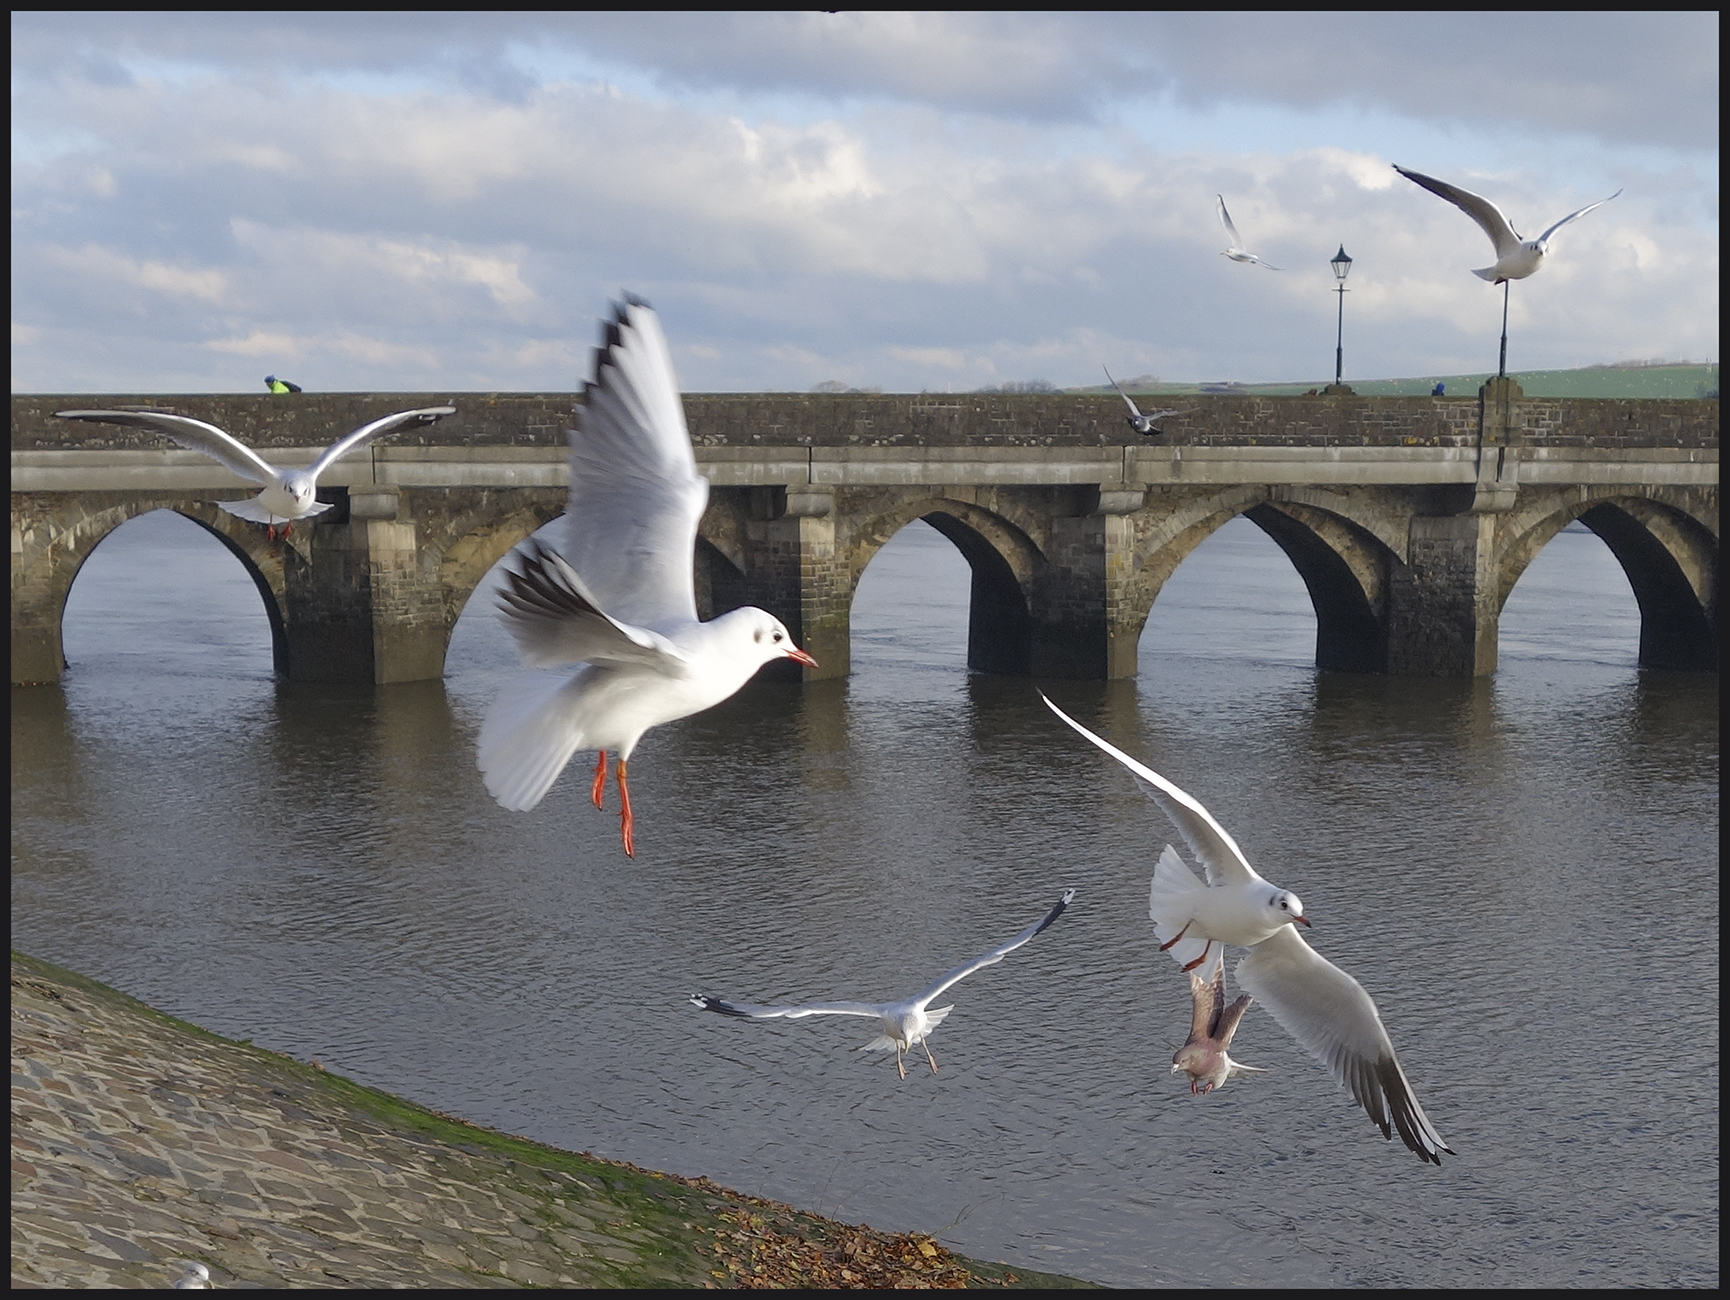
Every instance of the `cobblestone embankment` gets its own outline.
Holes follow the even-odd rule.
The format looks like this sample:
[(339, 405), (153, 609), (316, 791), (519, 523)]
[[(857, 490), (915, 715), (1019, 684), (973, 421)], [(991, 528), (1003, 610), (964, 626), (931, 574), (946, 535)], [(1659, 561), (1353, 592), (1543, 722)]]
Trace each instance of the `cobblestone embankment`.
[(457, 1121), (262, 1049), (214, 1036), (56, 966), (12, 954), (12, 1282), (14, 1286), (168, 1286), (181, 1258), (204, 1262), (218, 1286), (1077, 1286), (1075, 1281), (961, 1259), (925, 1238), (846, 1226), (723, 1189), (543, 1146)]

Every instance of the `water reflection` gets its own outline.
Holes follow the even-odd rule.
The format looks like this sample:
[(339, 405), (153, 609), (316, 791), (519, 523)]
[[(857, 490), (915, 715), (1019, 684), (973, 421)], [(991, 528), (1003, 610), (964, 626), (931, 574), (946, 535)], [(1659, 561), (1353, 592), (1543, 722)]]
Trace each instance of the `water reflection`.
[[(280, 686), (250, 661), (151, 623), (157, 603), (116, 598), (72, 634), (88, 638), (66, 686), (13, 691), (13, 941), (191, 1018), (506, 1130), (722, 1181), (881, 1226), (938, 1229), (959, 1249), (1125, 1284), (1714, 1284), (1717, 1272), (1717, 680), (1638, 672), (1593, 650), (1568, 658), (1581, 598), (1571, 570), (1546, 609), (1538, 565), (1522, 579), (1542, 657), (1508, 656), (1493, 682), (1405, 681), (1314, 672), (1313, 621), (1226, 596), (1256, 577), (1254, 554), (1224, 547), (1191, 558), (1203, 604), (1163, 609), (1187, 644), (1146, 643), (1139, 682), (1032, 683), (964, 674), (966, 597), (924, 602), (903, 638), (890, 600), (869, 609), (852, 679), (805, 688), (758, 682), (715, 710), (651, 732), (632, 761), (640, 856), (620, 856), (614, 809), (597, 814), (576, 771), (531, 814), (505, 813), (486, 798), (472, 763), (480, 714), (515, 655), (497, 624), (468, 617), (446, 682), (368, 690)], [(1243, 1057), (1273, 1072), (1197, 1100), (1166, 1072), (1187, 1020), (1187, 993), (1144, 920), (1150, 865), (1172, 831), (1119, 767), (1079, 742), (1040, 705), (1032, 685), (1202, 798), (1268, 877), (1299, 891), (1317, 918), (1316, 946), (1371, 989), (1425, 1105), (1461, 1157), (1434, 1171), (1381, 1138), (1325, 1073), (1257, 1010), (1239, 1035)], [(854, 1022), (737, 1025), (686, 1006), (686, 995), (885, 997), (906, 991), (1034, 918), (1066, 886), (1079, 896), (1048, 936), (966, 983), (933, 1045), (942, 1071), (900, 1081)], [(1674, 1062), (1659, 1087), (1630, 1039), (1660, 1022)], [(940, 540), (899, 557), (921, 581), (960, 558)]]

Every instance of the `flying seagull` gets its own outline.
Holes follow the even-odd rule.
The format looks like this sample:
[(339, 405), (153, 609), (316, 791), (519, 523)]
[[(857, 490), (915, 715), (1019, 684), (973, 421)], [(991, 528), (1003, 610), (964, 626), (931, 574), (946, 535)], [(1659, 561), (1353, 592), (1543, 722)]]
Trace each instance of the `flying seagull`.
[(1143, 414), (1133, 400), (1110, 375), (1109, 370), (1101, 366), (1111, 383), (1128, 407), (1130, 413), (1128, 420), (1131, 426), (1140, 434), (1153, 436), (1161, 434), (1163, 430), (1155, 426), (1163, 420), (1191, 413), (1198, 408), (1173, 409), (1165, 409)]
[(265, 487), (258, 496), (241, 500), (215, 502), (221, 509), (240, 518), (266, 524), (269, 537), (278, 537), (277, 520), (283, 520), (280, 536), (290, 535), (293, 521), (314, 516), (331, 508), (331, 503), (316, 501), (317, 478), (338, 459), (386, 434), (411, 424), (429, 425), (457, 412), (451, 405), (398, 412), (367, 423), (332, 444), (305, 470), (276, 468), (224, 430), (212, 424), (188, 417), (152, 411), (75, 410), (55, 412), (57, 418), (115, 424), (158, 431), (186, 449), (203, 452), (242, 478)]
[(608, 322), (570, 439), (570, 483), (560, 550), (532, 538), (514, 552), (501, 597), (501, 616), (530, 668), (559, 670), (559, 674), (529, 673), (501, 693), (483, 719), (477, 760), (489, 792), (507, 810), (534, 808), (577, 750), (599, 750), (590, 796), (602, 808), (608, 751), (616, 751), (623, 850), (634, 857), (633, 818), (627, 783), (627, 760), (647, 729), (705, 710), (735, 694), (765, 663), (784, 658), (815, 668), (779, 620), (755, 606), (738, 608), (705, 623), (697, 620), (692, 557), (709, 486), (698, 473), (667, 344), (656, 315), (648, 304), (628, 294)]
[(898, 1075), (907, 1078), (902, 1055), (918, 1045), (924, 1048), (933, 1073), (938, 1071), (926, 1040), (953, 1008), (953, 1004), (928, 1011), (929, 1004), (953, 985), (980, 969), (1000, 962), (1006, 954), (1022, 946), (1056, 921), (1074, 897), (1075, 890), (1069, 889), (1042, 919), (983, 955), (949, 970), (921, 994), (896, 1002), (879, 1004), (844, 1001), (811, 1003), (771, 1007), (734, 1002), (699, 994), (688, 999), (694, 1006), (728, 1016), (758, 1019), (786, 1018), (793, 1019), (822, 1014), (874, 1017), (880, 1020), (884, 1033), (857, 1050), (895, 1050)]
[(1311, 949), (1294, 927), (1311, 925), (1297, 896), (1266, 881), (1254, 871), (1233, 839), (1195, 798), (1071, 719), (1046, 698), (1051, 710), (1074, 730), (1129, 769), (1143, 789), (1169, 817), (1206, 869), (1208, 884), (1198, 879), (1168, 844), (1156, 866), (1150, 893), (1150, 914), (1162, 947), (1188, 972), (1202, 965), (1219, 945), (1242, 946), (1252, 950), (1236, 967), (1237, 979), (1307, 1051), (1326, 1064), (1389, 1139), (1393, 1128), (1420, 1159), (1440, 1165), (1440, 1153), (1454, 1154), (1423, 1111), (1401, 1069), (1373, 1001), (1357, 981)]
[(1243, 242), (1230, 216), (1223, 199), (1223, 195), (1218, 195), (1219, 215), (1229, 239), (1229, 247), (1220, 254), (1240, 263), (1254, 263), (1275, 271), (1281, 270), (1243, 248)]
[(1229, 1057), (1227, 1050), (1243, 1016), (1254, 1001), (1248, 996), (1241, 996), (1227, 1006), (1225, 1002), (1224, 954), (1222, 949), (1215, 957), (1211, 977), (1189, 971), (1192, 999), (1192, 1026), (1186, 1043), (1174, 1054), (1171, 1073), (1184, 1072), (1190, 1076), (1190, 1092), (1206, 1094), (1222, 1086), (1235, 1074), (1246, 1072), (1263, 1073), (1263, 1069), (1248, 1066)]
[(1538, 270), (1546, 257), (1548, 241), (1561, 227), (1620, 195), (1622, 188), (1607, 198), (1586, 206), (1558, 220), (1535, 239), (1523, 241), (1499, 208), (1488, 199), (1440, 180), (1394, 165), (1401, 175), (1458, 207), (1479, 224), (1494, 245), (1496, 260), (1492, 266), (1473, 270), (1473, 274), (1495, 284), (1528, 277)]

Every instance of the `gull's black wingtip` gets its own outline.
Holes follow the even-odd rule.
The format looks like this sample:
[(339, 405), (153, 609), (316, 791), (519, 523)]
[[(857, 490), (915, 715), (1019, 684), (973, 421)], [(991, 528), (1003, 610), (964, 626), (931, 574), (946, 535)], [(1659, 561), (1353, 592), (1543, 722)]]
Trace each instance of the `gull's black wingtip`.
[(1042, 921), (1034, 932), (1036, 936), (1055, 922), (1063, 913), (1075, 896), (1075, 889), (1066, 889), (1060, 899)]
[(691, 1004), (702, 1009), (730, 1016), (748, 1018), (746, 1013), (736, 1009), (721, 999), (706, 995), (692, 994), (689, 1000)]

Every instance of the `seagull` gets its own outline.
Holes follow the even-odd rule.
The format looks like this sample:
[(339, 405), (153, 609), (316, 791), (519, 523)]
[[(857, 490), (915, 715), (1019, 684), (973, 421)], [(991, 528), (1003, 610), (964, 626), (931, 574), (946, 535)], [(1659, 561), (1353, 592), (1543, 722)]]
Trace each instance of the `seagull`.
[(204, 1264), (193, 1261), (178, 1261), (182, 1266), (182, 1272), (171, 1285), (173, 1289), (215, 1289), (210, 1280), (209, 1270)]
[(1220, 254), (1236, 262), (1257, 264), (1274, 271), (1282, 270), (1267, 263), (1258, 256), (1249, 252), (1242, 246), (1243, 242), (1230, 216), (1223, 199), (1223, 195), (1218, 195), (1219, 216), (1229, 237), (1230, 246)]
[(1128, 421), (1135, 431), (1144, 435), (1160, 435), (1164, 430), (1154, 427), (1159, 421), (1191, 413), (1198, 408), (1172, 409), (1165, 409), (1143, 414), (1133, 400), (1109, 374), (1109, 370), (1102, 366), (1107, 377), (1128, 407), (1130, 413)]
[(1522, 240), (1499, 208), (1488, 199), (1437, 179), (1394, 165), (1401, 175), (1458, 207), (1479, 224), (1493, 244), (1497, 260), (1492, 266), (1473, 270), (1473, 274), (1495, 284), (1528, 277), (1538, 270), (1546, 257), (1548, 240), (1561, 227), (1619, 196), (1623, 190), (1569, 214), (1553, 224), (1536, 239)]
[[(240, 518), (266, 524), (269, 538), (290, 536), (293, 521), (314, 516), (331, 508), (331, 503), (316, 501), (316, 479), (342, 456), (408, 424), (428, 425), (456, 413), (454, 405), (398, 412), (367, 423), (330, 445), (308, 469), (277, 469), (220, 427), (189, 417), (153, 411), (74, 410), (55, 412), (57, 418), (114, 424), (156, 430), (183, 447), (206, 454), (242, 478), (265, 487), (258, 496), (237, 501), (216, 501), (221, 509)], [(276, 521), (285, 521), (279, 533)]]
[(1236, 966), (1237, 979), (1305, 1049), (1327, 1065), (1389, 1139), (1395, 1127), (1406, 1145), (1423, 1160), (1440, 1165), (1440, 1153), (1453, 1154), (1420, 1106), (1398, 1062), (1373, 1001), (1357, 981), (1311, 949), (1294, 927), (1311, 925), (1296, 894), (1268, 883), (1254, 871), (1233, 839), (1197, 800), (1070, 718), (1042, 695), (1053, 712), (1078, 733), (1124, 765), (1168, 816), (1205, 867), (1209, 883), (1201, 883), (1168, 844), (1157, 863), (1150, 892), (1150, 915), (1161, 945), (1188, 972), (1205, 962), (1216, 944), (1249, 947), (1252, 952)]
[(778, 619), (756, 607), (737, 608), (705, 623), (697, 620), (692, 557), (709, 486), (698, 473), (666, 339), (649, 304), (627, 294), (608, 323), (570, 440), (570, 481), (561, 551), (532, 538), (514, 552), (501, 597), (501, 616), (530, 668), (561, 670), (561, 675), (527, 674), (499, 695), (483, 720), (477, 760), (489, 792), (505, 809), (528, 810), (540, 801), (577, 750), (599, 750), (590, 798), (602, 808), (608, 751), (616, 751), (623, 851), (634, 857), (633, 818), (627, 783), (627, 760), (647, 729), (708, 709), (735, 694), (765, 663), (784, 658), (816, 668)]
[(1006, 954), (1024, 945), (1055, 922), (1075, 896), (1070, 888), (1043, 918), (981, 956), (951, 969), (922, 993), (902, 1001), (879, 1004), (859, 1002), (820, 1002), (773, 1007), (736, 1003), (700, 994), (690, 996), (691, 1005), (727, 1016), (758, 1019), (786, 1018), (795, 1019), (821, 1014), (832, 1014), (879, 1018), (884, 1033), (856, 1050), (894, 1050), (900, 1079), (907, 1078), (902, 1055), (922, 1045), (934, 1074), (938, 1071), (926, 1040), (951, 1011), (954, 1005), (927, 1010), (929, 1004), (950, 987), (980, 969), (1000, 962)]
[(1224, 955), (1222, 950), (1216, 955), (1211, 979), (1191, 971), (1189, 975), (1192, 998), (1192, 1027), (1186, 1043), (1174, 1054), (1171, 1073), (1184, 1072), (1191, 1078), (1190, 1092), (1205, 1094), (1223, 1086), (1235, 1074), (1247, 1072), (1262, 1073), (1267, 1070), (1248, 1066), (1229, 1057), (1227, 1050), (1242, 1018), (1254, 1000), (1242, 995), (1229, 1005), (1225, 1005)]

